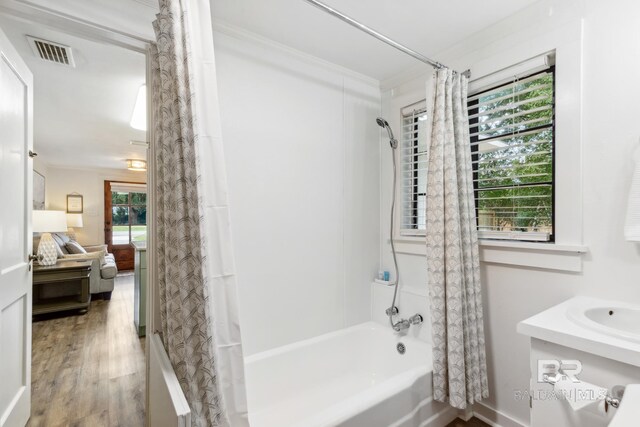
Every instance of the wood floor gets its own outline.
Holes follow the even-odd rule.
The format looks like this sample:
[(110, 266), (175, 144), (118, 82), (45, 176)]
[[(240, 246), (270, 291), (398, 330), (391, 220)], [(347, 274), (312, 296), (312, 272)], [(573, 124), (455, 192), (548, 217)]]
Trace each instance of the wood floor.
[(467, 421), (466, 422), (458, 418), (446, 426), (449, 427), (489, 427), (489, 424), (486, 423), (482, 421), (475, 417), (473, 417)]
[(144, 340), (137, 337), (133, 323), (133, 273), (117, 277), (111, 301), (93, 300), (87, 314), (73, 314), (64, 317), (58, 316), (37, 319), (33, 324), (32, 389), (32, 411), (28, 426), (88, 426), (92, 427), (113, 426), (140, 427), (144, 426), (145, 379)]

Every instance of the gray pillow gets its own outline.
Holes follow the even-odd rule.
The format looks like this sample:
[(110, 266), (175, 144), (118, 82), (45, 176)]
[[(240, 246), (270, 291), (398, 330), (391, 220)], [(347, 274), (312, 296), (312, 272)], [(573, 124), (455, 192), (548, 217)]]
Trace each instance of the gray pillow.
[(51, 233), (51, 235), (56, 243), (56, 250), (59, 258), (60, 257), (61, 257), (65, 254), (69, 254), (69, 252), (66, 248), (66, 243), (71, 239), (63, 239), (63, 237), (67, 237), (61, 233)]
[(65, 246), (67, 250), (68, 250), (70, 254), (86, 254), (87, 252), (78, 242), (71, 240), (67, 242)]

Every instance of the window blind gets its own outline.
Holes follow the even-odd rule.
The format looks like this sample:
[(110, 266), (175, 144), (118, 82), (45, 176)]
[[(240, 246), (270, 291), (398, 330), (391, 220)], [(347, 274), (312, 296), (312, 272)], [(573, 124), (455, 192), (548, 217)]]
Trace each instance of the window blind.
[(472, 159), (477, 221), (479, 238), (540, 241), (552, 241), (554, 232), (554, 66), (534, 74), (513, 78), (510, 82), (471, 95), (468, 99)]
[(400, 148), (402, 203), (402, 211), (400, 227), (401, 234), (407, 235), (424, 233), (426, 222), (426, 179), (427, 157), (427, 119), (426, 104), (424, 101), (402, 109), (402, 142)]
[(147, 188), (146, 184), (137, 183), (111, 182), (111, 191), (113, 192), (130, 193), (128, 192), (135, 193), (147, 193)]

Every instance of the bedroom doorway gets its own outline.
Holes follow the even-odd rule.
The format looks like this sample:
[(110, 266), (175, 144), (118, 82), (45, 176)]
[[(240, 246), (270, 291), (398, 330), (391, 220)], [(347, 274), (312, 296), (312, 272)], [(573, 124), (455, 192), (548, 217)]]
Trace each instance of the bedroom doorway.
[[(151, 101), (144, 93), (149, 72), (147, 54), (154, 35), (151, 25), (156, 8), (133, 2), (125, 12), (117, 2), (106, 2), (102, 8), (83, 8), (81, 0), (72, 0), (44, 9), (35, 3), (5, 2), (0, 18), (0, 31), (12, 44), (8, 57), (13, 65), (18, 55), (31, 71), (36, 81), (33, 104), (21, 103), (33, 113), (33, 131), (20, 133), (34, 139), (27, 172), (15, 175), (23, 176), (29, 191), (21, 195), (31, 204), (31, 179), (39, 182), (37, 197), (33, 201), (34, 209), (59, 213), (56, 229), (31, 232), (32, 215), (25, 215), (26, 242), (39, 241), (40, 233), (64, 234), (64, 240), (56, 240), (56, 277), (49, 277), (28, 244), (14, 252), (24, 258), (21, 269), (29, 279), (24, 301), (12, 297), (12, 317), (3, 320), (14, 340), (2, 341), (23, 350), (3, 372), (16, 394), (9, 412), (17, 417), (10, 425), (144, 425), (146, 409), (146, 341), (144, 337), (146, 318), (146, 282), (136, 287), (136, 274), (125, 270), (134, 270), (133, 249), (125, 243), (146, 238), (146, 226), (154, 202), (148, 201), (145, 182), (150, 179), (145, 163), (151, 132), (145, 129), (149, 114), (136, 115), (140, 99), (151, 107)], [(116, 207), (118, 224), (109, 241), (105, 241), (105, 180), (111, 185), (143, 185), (130, 191), (115, 187), (119, 194), (109, 204), (110, 219)], [(59, 310), (33, 315), (34, 276), (40, 299), (58, 306)], [(76, 295), (85, 308), (62, 307), (62, 298), (70, 300)], [(109, 23), (121, 23), (126, 15), (132, 28), (109, 29)], [(5, 190), (18, 191), (23, 184), (16, 177)], [(68, 195), (81, 200), (79, 209), (68, 203)], [(112, 262), (105, 262), (112, 252), (118, 259), (119, 268)], [(28, 256), (37, 260), (30, 266), (24, 261)], [(25, 287), (15, 285), (15, 295)]]

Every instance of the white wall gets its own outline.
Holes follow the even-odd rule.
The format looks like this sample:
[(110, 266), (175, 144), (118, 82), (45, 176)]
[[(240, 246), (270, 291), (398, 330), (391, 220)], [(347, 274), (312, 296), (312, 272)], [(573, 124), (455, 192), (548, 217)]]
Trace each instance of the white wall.
[[(45, 177), (45, 209), (48, 209), (48, 201), (46, 191), (46, 182), (48, 174), (48, 165), (43, 161), (41, 157), (36, 156), (33, 160), (32, 164), (33, 170), (38, 172), (41, 175)], [(33, 149), (37, 152), (36, 148)]]
[[(556, 141), (559, 151), (571, 143), (570, 139), (578, 134), (581, 149), (572, 161), (583, 167), (575, 182), (566, 181), (556, 200), (578, 200), (582, 213), (561, 221), (581, 225), (571, 236), (565, 236), (563, 244), (585, 244), (590, 251), (582, 257), (582, 271), (577, 273), (494, 263), (482, 263), (485, 318), (491, 397), (479, 409), (480, 413), (498, 420), (503, 425), (529, 425), (529, 402), (514, 399), (514, 391), (529, 389), (529, 339), (516, 333), (516, 322), (575, 295), (588, 295), (617, 300), (640, 302), (640, 246), (624, 241), (623, 228), (626, 198), (632, 171), (631, 154), (639, 144), (638, 118), (640, 113), (636, 100), (640, 94), (640, 85), (635, 83), (634, 72), (640, 68), (640, 28), (637, 24), (640, 3), (630, 0), (620, 0), (616, 2), (543, 0), (513, 17), (477, 34), (472, 38), (434, 57), (459, 69), (473, 68), (487, 58), (503, 59), (515, 48), (530, 50), (540, 47), (540, 54), (555, 40), (565, 52), (565, 57), (575, 54), (576, 46), (568, 47), (566, 38), (583, 19), (583, 36), (578, 35), (577, 53), (582, 55), (582, 93), (571, 89), (570, 76), (565, 76), (563, 86), (556, 88), (566, 102), (582, 98), (576, 106), (558, 119), (559, 126), (577, 118), (582, 120), (579, 130), (563, 140)], [(383, 84), (388, 89), (383, 95), (383, 112), (393, 118), (399, 116), (398, 101), (424, 99), (424, 84), (426, 77), (420, 68)], [(424, 256), (399, 255), (405, 287), (426, 287), (426, 269)], [(391, 180), (388, 153), (382, 152), (381, 223), (387, 224), (390, 189), (385, 183)], [(382, 228), (383, 265), (391, 266), (387, 229)], [(528, 255), (529, 250), (513, 250), (507, 256)], [(558, 161), (557, 169), (575, 167)], [(574, 79), (580, 80), (580, 69)], [(559, 57), (558, 72), (562, 61)]]
[(58, 210), (66, 210), (66, 194), (77, 192), (83, 196), (84, 211), (83, 216), (83, 228), (75, 229), (77, 239), (79, 243), (86, 245), (104, 244), (104, 180), (139, 182), (146, 182), (146, 173), (112, 169), (77, 169), (48, 166), (46, 178), (46, 193), (47, 209)]
[(246, 355), (314, 336), (369, 319), (370, 292), (369, 284), (378, 267), (379, 253), (379, 130), (375, 123), (380, 107), (380, 92), (377, 82), (237, 30), (219, 27), (214, 35), (223, 131), (228, 168), (230, 201), (243, 340)]

